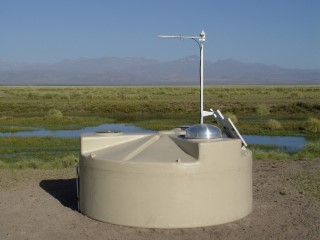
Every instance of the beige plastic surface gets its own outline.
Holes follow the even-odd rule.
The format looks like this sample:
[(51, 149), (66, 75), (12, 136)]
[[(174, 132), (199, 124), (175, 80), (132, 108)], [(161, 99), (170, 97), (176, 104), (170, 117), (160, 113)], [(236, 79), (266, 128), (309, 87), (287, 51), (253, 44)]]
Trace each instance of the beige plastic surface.
[(198, 140), (186, 139), (177, 132), (173, 131), (150, 135), (144, 134), (94, 134), (81, 136), (80, 177), (80, 211), (93, 219), (115, 224), (138, 227), (155, 228), (181, 228), (207, 226), (230, 222), (244, 217), (252, 211), (252, 155), (250, 151), (241, 149), (241, 141), (234, 139), (214, 139)]

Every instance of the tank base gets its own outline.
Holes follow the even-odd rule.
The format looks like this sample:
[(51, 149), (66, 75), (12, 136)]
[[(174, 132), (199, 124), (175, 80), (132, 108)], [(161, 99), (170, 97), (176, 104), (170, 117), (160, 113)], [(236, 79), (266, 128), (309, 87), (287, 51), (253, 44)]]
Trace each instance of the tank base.
[(89, 217), (97, 220), (114, 224), (136, 227), (151, 228), (180, 228), (201, 227), (221, 224), (231, 222), (243, 218), (252, 211), (252, 153), (248, 150), (242, 149), (240, 140), (223, 138), (217, 139), (187, 139), (175, 132), (164, 132), (157, 134), (94, 134), (81, 136), (80, 177), (80, 211)]

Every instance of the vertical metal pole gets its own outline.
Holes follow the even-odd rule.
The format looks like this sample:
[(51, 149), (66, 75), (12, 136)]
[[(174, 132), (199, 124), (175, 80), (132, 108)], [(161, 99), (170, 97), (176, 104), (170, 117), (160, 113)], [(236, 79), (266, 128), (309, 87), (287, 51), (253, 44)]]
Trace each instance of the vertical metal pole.
[(200, 70), (199, 68), (200, 76), (200, 124), (203, 124), (203, 119), (204, 115), (203, 106), (204, 99), (203, 94), (203, 43), (205, 40), (206, 35), (204, 31), (202, 30), (198, 37), (193, 36), (171, 35), (159, 35), (159, 37), (166, 38), (172, 38), (187, 39), (191, 39), (197, 42), (198, 45), (200, 49)]
[(203, 124), (203, 44), (201, 41), (200, 46), (200, 124)]

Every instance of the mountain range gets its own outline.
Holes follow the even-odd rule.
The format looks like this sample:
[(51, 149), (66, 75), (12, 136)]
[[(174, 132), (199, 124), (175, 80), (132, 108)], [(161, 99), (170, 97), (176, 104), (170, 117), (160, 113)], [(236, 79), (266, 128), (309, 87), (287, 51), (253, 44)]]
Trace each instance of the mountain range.
[[(151, 59), (139, 58), (129, 58), (111, 57), (84, 59), (66, 60), (52, 64), (11, 62), (0, 61), (0, 85), (7, 86), (14, 86), (21, 85), (26, 86), (31, 85), (194, 85), (199, 83), (199, 56), (190, 56), (185, 58), (169, 61), (159, 61)], [(320, 84), (320, 69), (298, 69), (286, 68), (275, 65), (270, 65), (259, 63), (245, 63), (230, 59), (213, 62), (208, 60), (204, 62), (204, 83), (207, 85), (217, 84), (222, 85), (261, 84), (266, 85), (316, 85)]]

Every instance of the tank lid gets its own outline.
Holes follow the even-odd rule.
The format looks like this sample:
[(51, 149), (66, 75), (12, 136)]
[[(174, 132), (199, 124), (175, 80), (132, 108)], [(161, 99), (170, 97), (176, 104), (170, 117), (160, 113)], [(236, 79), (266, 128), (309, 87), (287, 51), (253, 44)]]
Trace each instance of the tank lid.
[(188, 139), (207, 139), (222, 138), (222, 134), (220, 129), (217, 127), (213, 125), (207, 124), (196, 124), (198, 125), (193, 125), (186, 129), (186, 133), (185, 137)]

